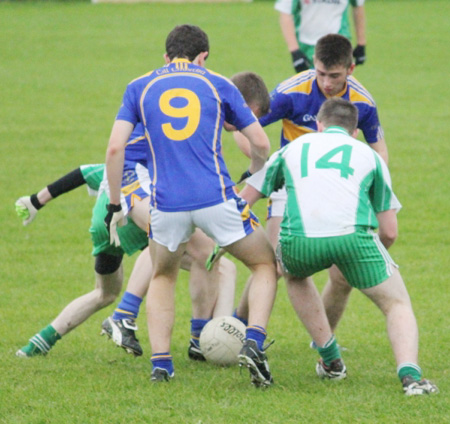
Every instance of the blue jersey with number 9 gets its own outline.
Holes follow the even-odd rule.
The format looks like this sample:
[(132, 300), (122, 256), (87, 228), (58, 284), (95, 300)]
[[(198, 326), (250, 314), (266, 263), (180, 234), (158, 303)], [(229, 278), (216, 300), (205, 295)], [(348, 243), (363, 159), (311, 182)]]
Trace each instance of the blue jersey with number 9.
[(233, 188), (234, 184), (229, 175), (221, 153), (221, 136), (224, 120), (241, 130), (257, 120), (245, 102), (241, 94), (231, 81), (220, 75), (183, 59), (176, 59), (168, 65), (151, 72), (131, 82), (128, 86), (123, 98), (123, 102), (116, 119), (129, 121), (135, 125), (142, 121), (148, 143), (149, 167), (152, 171), (150, 188), (152, 206), (163, 211), (181, 211), (194, 210), (215, 205), (236, 197)]

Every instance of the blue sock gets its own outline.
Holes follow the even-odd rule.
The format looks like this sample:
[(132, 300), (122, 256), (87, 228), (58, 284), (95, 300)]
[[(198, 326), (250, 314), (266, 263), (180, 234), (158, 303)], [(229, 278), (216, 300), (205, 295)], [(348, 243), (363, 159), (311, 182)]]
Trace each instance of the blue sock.
[(199, 340), (200, 334), (202, 330), (209, 320), (207, 319), (193, 319), (195, 318), (191, 319), (191, 338), (196, 345), (198, 348), (199, 346)]
[(170, 376), (171, 375), (172, 375), (174, 371), (173, 360), (172, 362), (172, 357), (169, 352), (164, 352), (162, 353), (157, 353), (152, 355), (151, 360), (153, 367), (153, 369), (157, 368), (161, 368), (167, 370)]
[(128, 318), (136, 319), (138, 315), (140, 306), (143, 299), (127, 291), (126, 291), (123, 296), (119, 304), (115, 310), (113, 314), (113, 319), (117, 320), (122, 319), (130, 319)]
[(243, 318), (238, 316), (237, 313), (237, 309), (235, 309), (232, 316), (236, 318), (242, 322), (245, 326), (248, 326), (248, 320), (247, 320)]
[(257, 345), (260, 350), (263, 350), (263, 345), (266, 338), (267, 334), (264, 328), (259, 326), (248, 326), (246, 329), (246, 338), (249, 339), (256, 341)]

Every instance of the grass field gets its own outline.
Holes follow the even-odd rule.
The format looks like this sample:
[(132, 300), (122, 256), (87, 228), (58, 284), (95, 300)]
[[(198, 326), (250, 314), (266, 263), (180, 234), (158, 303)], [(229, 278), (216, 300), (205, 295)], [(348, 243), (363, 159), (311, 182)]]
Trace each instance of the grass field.
[[(262, 75), (270, 89), (291, 74), (290, 58), (281, 36), (273, 3), (95, 5), (85, 2), (0, 2), (0, 68), (1, 90), (0, 147), (0, 218), (3, 225), (1, 240), (0, 355), (0, 424), (83, 423), (221, 423), (449, 423), (450, 366), (447, 354), (450, 346), (450, 292), (448, 288), (450, 235), (449, 106), (448, 1), (368, 0), (366, 4), (368, 23), (368, 62), (354, 73), (376, 98), (389, 149), (394, 188), (404, 208), (399, 216), (400, 236), (390, 252), (400, 265), (412, 299), (420, 329), (420, 360), (426, 376), (436, 382), (442, 393), (431, 397), (407, 398), (402, 395), (381, 313), (359, 293), (354, 293), (337, 333), (340, 343), (349, 348), (344, 357), (349, 371), (348, 379), (339, 383), (318, 381), (313, 367), (318, 355), (308, 348), (309, 338), (290, 306), (282, 282), (268, 330), (275, 342), (268, 354), (276, 385), (267, 392), (251, 388), (247, 373), (190, 362), (187, 357), (190, 311), (185, 273), (181, 273), (177, 289), (177, 316), (172, 348), (177, 376), (169, 385), (150, 385), (150, 351), (143, 309), (138, 321), (145, 356), (135, 359), (99, 336), (101, 322), (115, 307), (104, 309), (58, 343), (47, 357), (22, 360), (13, 355), (37, 331), (49, 323), (69, 301), (89, 291), (94, 284), (89, 225), (93, 201), (82, 188), (43, 209), (32, 226), (23, 227), (13, 211), (15, 199), (32, 193), (80, 164), (103, 162), (108, 136), (126, 84), (133, 78), (161, 65), (165, 36), (177, 23), (195, 23), (210, 35), (211, 53), (206, 66), (227, 76), (249, 69)], [(223, 145), (232, 175), (238, 177), (248, 164), (226, 134)], [(279, 124), (266, 128), (275, 150), (278, 140)], [(238, 294), (249, 274), (239, 266)], [(127, 276), (135, 258), (124, 259)], [(315, 278), (321, 288), (326, 276), (322, 273)], [(263, 203), (254, 209), (263, 218)]]

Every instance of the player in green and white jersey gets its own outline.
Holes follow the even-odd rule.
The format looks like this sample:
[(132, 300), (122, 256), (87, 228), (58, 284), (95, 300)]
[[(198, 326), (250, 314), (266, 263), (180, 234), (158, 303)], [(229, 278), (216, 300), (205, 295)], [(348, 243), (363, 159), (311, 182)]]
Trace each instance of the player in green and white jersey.
[(283, 218), (277, 252), (292, 302), (296, 312), (317, 345), (321, 357), (315, 369), (321, 378), (343, 378), (346, 371), (326, 316), (322, 301), (311, 277), (315, 273), (336, 264), (351, 286), (359, 289), (377, 305), (386, 317), (387, 329), (397, 366), (397, 372), (406, 395), (418, 395), (438, 392), (437, 387), (423, 377), (418, 362), (418, 329), (408, 293), (397, 267), (386, 250), (395, 240), (397, 233), (396, 212), (402, 207), (392, 191), (390, 174), (384, 161), (374, 150), (356, 139), (358, 112), (356, 107), (342, 98), (333, 98), (326, 101), (319, 110), (317, 119), (319, 132), (301, 136), (274, 154), (264, 169), (249, 179), (253, 187), (246, 186), (240, 193), (250, 204), (261, 194), (267, 196), (285, 184), (288, 198)]
[(298, 73), (313, 67), (313, 58), (315, 46), (318, 40), (325, 35), (332, 33), (340, 34), (351, 40), (351, 30), (349, 20), (349, 8), (351, 4), (356, 38), (356, 45), (353, 51), (356, 66), (362, 64), (366, 61), (365, 51), (366, 43), (364, 0), (277, 0), (274, 7), (280, 14), (279, 18), (281, 31), (291, 54), (294, 68)]

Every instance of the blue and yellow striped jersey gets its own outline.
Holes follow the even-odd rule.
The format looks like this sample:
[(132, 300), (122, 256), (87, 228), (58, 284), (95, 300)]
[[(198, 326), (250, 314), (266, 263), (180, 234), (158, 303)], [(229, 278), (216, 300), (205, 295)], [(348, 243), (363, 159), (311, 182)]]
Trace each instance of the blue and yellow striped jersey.
[(236, 196), (233, 189), (234, 184), (230, 177), (221, 153), (221, 134), (224, 120), (240, 130), (257, 121), (239, 91), (230, 80), (205, 68), (195, 65), (184, 59), (177, 59), (169, 64), (136, 79), (129, 84), (123, 97), (123, 102), (116, 119), (128, 121), (135, 125), (141, 122), (144, 127), (151, 169), (151, 202), (152, 206), (163, 211), (179, 211), (194, 210), (218, 204)]
[[(260, 119), (260, 123), (264, 126), (282, 119), (282, 129), (280, 145), (282, 147), (291, 141), (304, 134), (317, 131), (316, 117), (320, 107), (327, 98), (318, 87), (315, 70), (310, 70), (300, 73), (282, 82), (272, 91), (271, 96), (270, 112)], [(363, 132), (365, 139), (368, 143), (374, 143), (385, 137), (379, 121), (376, 104), (368, 91), (353, 77), (349, 76), (345, 87), (339, 96), (352, 102), (359, 110), (358, 128)]]

